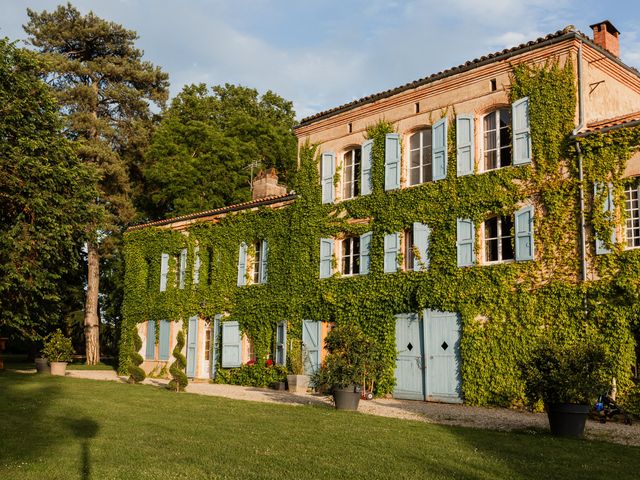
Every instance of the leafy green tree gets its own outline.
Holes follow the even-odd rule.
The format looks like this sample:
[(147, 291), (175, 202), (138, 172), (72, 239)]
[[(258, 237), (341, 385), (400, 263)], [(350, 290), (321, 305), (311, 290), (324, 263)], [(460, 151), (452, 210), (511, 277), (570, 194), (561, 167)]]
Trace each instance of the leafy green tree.
[(85, 299), (84, 318), (87, 364), (95, 364), (100, 360), (98, 303), (99, 299), (100, 256), (109, 255), (113, 242), (117, 243), (122, 225), (134, 218), (130, 170), (123, 152), (137, 144), (140, 126), (151, 118), (150, 103), (154, 102), (162, 107), (167, 97), (168, 77), (157, 67), (142, 59), (143, 53), (134, 46), (138, 34), (117, 24), (101, 19), (90, 12), (85, 16), (69, 3), (52, 12), (28, 10), (29, 22), (23, 27), (29, 36), (28, 40), (45, 58), (45, 79), (56, 91), (66, 118), (66, 132), (75, 142), (77, 153), (83, 161), (93, 166), (97, 173), (97, 194), (93, 206), (100, 214), (99, 219), (88, 230), (90, 236), (87, 245), (87, 291)]
[(80, 253), (87, 226), (92, 219), (92, 211), (88, 207), (95, 196), (95, 178), (91, 168), (80, 161), (62, 132), (63, 124), (58, 112), (59, 106), (51, 89), (39, 79), (40, 66), (34, 53), (14, 47), (7, 39), (0, 39), (0, 329), (1, 333), (36, 341), (59, 323), (65, 310), (66, 296), (70, 278), (82, 276), (78, 270)]
[(144, 172), (147, 190), (147, 210), (152, 217), (167, 217), (209, 209), (248, 200), (250, 196), (249, 184), (251, 171), (247, 166), (255, 161), (259, 167), (275, 167), (285, 182), (296, 168), (296, 141), (293, 131), (295, 116), (291, 103), (270, 91), (260, 96), (255, 89), (234, 85), (216, 86), (209, 90), (205, 84), (186, 86), (173, 100), (154, 136), (147, 157), (147, 166)]

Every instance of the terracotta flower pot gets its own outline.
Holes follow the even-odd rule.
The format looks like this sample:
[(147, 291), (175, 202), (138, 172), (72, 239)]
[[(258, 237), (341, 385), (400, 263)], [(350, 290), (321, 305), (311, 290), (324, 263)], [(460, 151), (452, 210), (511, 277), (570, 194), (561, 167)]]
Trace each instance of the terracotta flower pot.
[(66, 370), (67, 362), (50, 362), (51, 374), (52, 375), (61, 376), (65, 376), (66, 372)]

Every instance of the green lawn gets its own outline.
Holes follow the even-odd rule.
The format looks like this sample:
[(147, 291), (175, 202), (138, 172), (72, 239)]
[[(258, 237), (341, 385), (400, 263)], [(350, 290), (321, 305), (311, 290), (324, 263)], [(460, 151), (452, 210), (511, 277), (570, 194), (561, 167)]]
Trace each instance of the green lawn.
[(336, 411), (326, 407), (272, 405), (174, 393), (154, 387), (0, 372), (0, 479), (170, 479), (174, 478), (303, 479), (319, 478), (354, 479), (519, 479), (637, 479), (640, 468), (640, 449), (593, 441), (558, 439), (539, 432), (507, 433), (450, 427)]

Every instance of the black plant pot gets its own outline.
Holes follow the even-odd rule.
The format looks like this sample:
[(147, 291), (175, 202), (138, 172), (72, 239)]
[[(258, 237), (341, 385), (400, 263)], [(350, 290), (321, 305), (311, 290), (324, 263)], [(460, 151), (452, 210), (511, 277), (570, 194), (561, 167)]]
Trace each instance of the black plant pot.
[(589, 405), (566, 404), (563, 403), (559, 404), (551, 404), (547, 405), (547, 411), (551, 432), (554, 435), (559, 436), (581, 438), (583, 434), (589, 409)]
[(334, 401), (336, 409), (344, 410), (357, 411), (360, 399), (360, 388), (356, 386), (351, 386), (344, 388), (334, 388), (333, 393)]

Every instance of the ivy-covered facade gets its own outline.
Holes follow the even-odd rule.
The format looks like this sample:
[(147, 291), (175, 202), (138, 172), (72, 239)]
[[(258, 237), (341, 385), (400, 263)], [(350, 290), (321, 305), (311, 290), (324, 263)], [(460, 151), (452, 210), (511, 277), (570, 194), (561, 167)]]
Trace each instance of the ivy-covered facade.
[(125, 372), (133, 340), (126, 334), (137, 324), (147, 370), (162, 370), (180, 328), (187, 334), (187, 375), (197, 378), (216, 377), (218, 381), (265, 379), (266, 363), (284, 363), (279, 375), (300, 356), (308, 372), (322, 362), (322, 340), (329, 326), (354, 321), (382, 345), (386, 368), (378, 374), (377, 393), (476, 404), (514, 405), (525, 401), (520, 368), (541, 338), (551, 337), (562, 343), (594, 338), (609, 347), (609, 368), (620, 389), (631, 388), (638, 328), (638, 251), (627, 243), (625, 196), (630, 193), (624, 171), (639, 143), (636, 127), (601, 131), (591, 126), (640, 111), (640, 76), (611, 53), (571, 28), (523, 45), (491, 55), (398, 88), (304, 119), (295, 131), (299, 139), (298, 170), (290, 193), (243, 205), (132, 228), (125, 234), (126, 284), (120, 367)]

